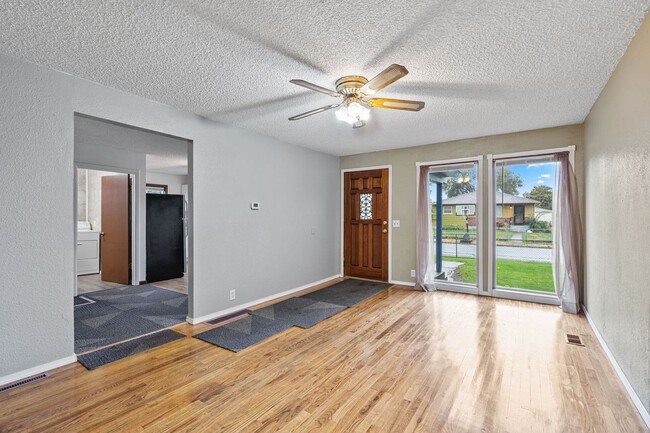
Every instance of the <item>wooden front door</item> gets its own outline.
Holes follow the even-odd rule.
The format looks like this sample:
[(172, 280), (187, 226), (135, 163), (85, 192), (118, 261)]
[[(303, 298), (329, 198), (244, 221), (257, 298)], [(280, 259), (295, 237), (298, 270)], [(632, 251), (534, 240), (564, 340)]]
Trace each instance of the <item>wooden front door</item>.
[(130, 191), (129, 175), (120, 175), (102, 176), (101, 181), (101, 277), (103, 281), (125, 284), (131, 284), (131, 262)]
[(353, 172), (346, 172), (344, 178), (344, 274), (347, 276), (387, 281), (388, 277), (388, 205), (389, 201), (388, 192), (388, 169), (373, 170)]

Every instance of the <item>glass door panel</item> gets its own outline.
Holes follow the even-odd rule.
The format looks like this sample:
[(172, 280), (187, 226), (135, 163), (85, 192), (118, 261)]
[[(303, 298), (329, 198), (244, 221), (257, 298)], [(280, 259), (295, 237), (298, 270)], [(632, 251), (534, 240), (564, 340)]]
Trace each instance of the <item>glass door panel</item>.
[(556, 185), (557, 163), (550, 157), (542, 157), (498, 161), (494, 162), (495, 213), (494, 229), (495, 233), (495, 280), (497, 288), (518, 289), (550, 293), (555, 293), (552, 265), (553, 238), (552, 234), (553, 214), (552, 210)]

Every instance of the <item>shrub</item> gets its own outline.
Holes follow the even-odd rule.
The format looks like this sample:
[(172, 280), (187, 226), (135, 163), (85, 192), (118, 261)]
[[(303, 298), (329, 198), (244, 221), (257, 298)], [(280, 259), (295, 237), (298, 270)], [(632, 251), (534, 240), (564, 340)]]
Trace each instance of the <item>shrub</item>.
[(540, 220), (535, 217), (530, 217), (524, 221), (524, 224), (530, 226), (528, 227), (532, 230), (543, 230), (545, 231), (550, 229), (550, 226), (548, 222)]

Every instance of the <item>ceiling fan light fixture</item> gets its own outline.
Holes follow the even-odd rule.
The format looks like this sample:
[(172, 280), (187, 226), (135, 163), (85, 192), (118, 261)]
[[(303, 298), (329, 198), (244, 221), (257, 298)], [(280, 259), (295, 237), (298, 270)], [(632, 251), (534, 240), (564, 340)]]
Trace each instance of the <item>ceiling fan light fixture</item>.
[(370, 109), (364, 105), (354, 100), (345, 102), (335, 113), (338, 120), (344, 121), (352, 125), (357, 128), (365, 125), (365, 121), (369, 119), (370, 115)]

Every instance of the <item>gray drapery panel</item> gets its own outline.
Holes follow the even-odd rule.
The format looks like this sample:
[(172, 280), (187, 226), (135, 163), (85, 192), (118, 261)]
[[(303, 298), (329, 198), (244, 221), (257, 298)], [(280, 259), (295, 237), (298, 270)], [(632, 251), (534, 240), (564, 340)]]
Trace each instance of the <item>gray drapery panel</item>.
[(574, 170), (569, 158), (569, 152), (563, 152), (556, 155), (556, 161), (558, 161), (558, 173), (556, 181), (556, 196), (554, 201), (553, 218), (553, 273), (556, 291), (563, 311), (576, 314), (580, 309), (580, 297), (582, 293), (583, 271), (582, 226), (580, 216), (577, 183)]
[(427, 291), (433, 290), (431, 285), (433, 282), (433, 272), (430, 261), (431, 253), (431, 221), (430, 210), (429, 187), (429, 166), (420, 166), (419, 171), (419, 177), (417, 197), (418, 198), (416, 232), (416, 289)]

